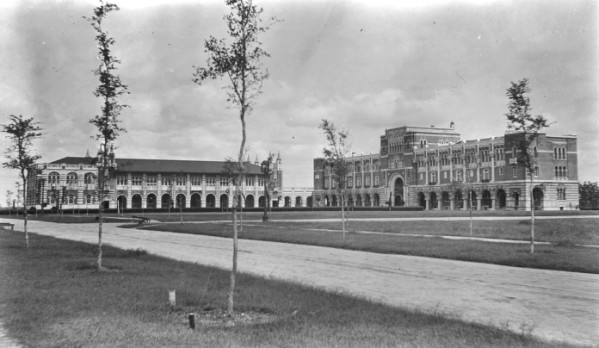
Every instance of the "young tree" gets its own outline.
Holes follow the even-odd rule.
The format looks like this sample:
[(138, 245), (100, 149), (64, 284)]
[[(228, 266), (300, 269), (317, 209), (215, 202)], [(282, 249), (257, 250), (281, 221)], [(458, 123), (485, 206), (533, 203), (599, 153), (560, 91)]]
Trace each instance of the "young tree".
[[(25, 118), (21, 115), (18, 116), (10, 115), (10, 120), (8, 124), (1, 126), (2, 132), (6, 133), (6, 138), (10, 139), (12, 143), (7, 149), (5, 155), (7, 161), (3, 163), (3, 167), (13, 169), (17, 169), (23, 186), (24, 229), (26, 246), (29, 248), (29, 240), (27, 227), (28, 219), (28, 213), (26, 207), (27, 201), (28, 177), (32, 171), (36, 170), (35, 165), (36, 161), (40, 159), (40, 155), (31, 153), (33, 145), (32, 141), (42, 136), (42, 129), (36, 121), (32, 118)], [(11, 191), (7, 191), (7, 196), (10, 192)]]
[(342, 229), (343, 241), (345, 242), (346, 223), (345, 216), (346, 177), (349, 172), (350, 167), (346, 160), (347, 152), (348, 154), (347, 145), (348, 132), (344, 130), (338, 132), (333, 122), (323, 119), (319, 127), (324, 133), (329, 144), (328, 147), (323, 148), (323, 153), (326, 165), (328, 165), (332, 170), (333, 180), (336, 180), (337, 184), (337, 191), (341, 198)]
[(511, 82), (511, 86), (507, 89), (506, 95), (510, 101), (508, 105), (508, 113), (505, 114), (511, 127), (515, 131), (521, 133), (514, 139), (517, 139), (515, 144), (517, 151), (517, 164), (524, 167), (530, 181), (530, 196), (531, 218), (530, 243), (530, 253), (534, 253), (535, 211), (533, 189), (533, 178), (537, 161), (534, 151), (538, 136), (541, 130), (549, 126), (547, 119), (541, 115), (533, 116), (531, 113), (530, 100), (527, 95), (531, 90), (528, 84), (528, 79), (524, 78), (516, 83)]
[(123, 84), (116, 73), (117, 65), (121, 62), (111, 54), (111, 46), (116, 42), (102, 26), (104, 20), (110, 12), (120, 10), (117, 5), (100, 1), (100, 5), (94, 9), (94, 15), (90, 18), (84, 17), (96, 32), (95, 39), (98, 45), (99, 54), (97, 58), (100, 62), (99, 67), (93, 71), (99, 78), (100, 83), (93, 94), (102, 100), (101, 114), (93, 117), (89, 121), (97, 128), (96, 140), (100, 140), (101, 144), (97, 159), (98, 173), (99, 223), (98, 234), (98, 249), (97, 266), (98, 270), (102, 270), (102, 232), (105, 186), (116, 168), (116, 163), (114, 159), (114, 142), (125, 129), (121, 127), (120, 113), (127, 105), (119, 103), (119, 97), (128, 93), (127, 86)]
[[(260, 93), (263, 81), (269, 77), (268, 73), (263, 67), (261, 60), (270, 55), (261, 48), (261, 43), (258, 39), (258, 34), (268, 30), (270, 26), (263, 24), (260, 16), (264, 10), (255, 6), (251, 0), (225, 0), (226, 5), (230, 7), (230, 13), (224, 16), (227, 27), (228, 36), (232, 41), (229, 45), (224, 39), (218, 40), (212, 36), (204, 43), (205, 51), (208, 55), (207, 67), (194, 67), (193, 81), (200, 86), (205, 80), (225, 77), (228, 81), (227, 89), (228, 101), (239, 109), (239, 118), (241, 122), (241, 141), (237, 158), (239, 168), (234, 197), (239, 197), (241, 180), (245, 170), (243, 159), (246, 141), (246, 118), (252, 110), (252, 106)], [(228, 308), (228, 315), (233, 315), (235, 280), (237, 265), (237, 233), (236, 212), (233, 208), (233, 232), (233, 263), (230, 281)]]

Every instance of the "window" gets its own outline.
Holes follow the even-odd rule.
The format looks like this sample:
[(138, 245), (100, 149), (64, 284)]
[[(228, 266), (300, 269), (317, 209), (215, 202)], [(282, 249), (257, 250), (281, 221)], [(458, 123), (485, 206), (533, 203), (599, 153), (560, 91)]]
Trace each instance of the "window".
[(566, 195), (565, 188), (557, 188), (557, 200), (564, 200), (566, 199)]
[(489, 181), (490, 179), (489, 173), (489, 169), (488, 168), (484, 168), (482, 171), (482, 180), (485, 181)]
[(67, 185), (76, 185), (78, 177), (76, 173), (72, 172), (67, 174), (66, 181)]
[(447, 176), (448, 172), (446, 171), (444, 171), (443, 174), (443, 178), (446, 179), (447, 179), (447, 178), (448, 174)]
[(437, 172), (431, 172), (431, 183), (434, 184), (437, 182)]
[(518, 176), (518, 174), (517, 169), (518, 168), (514, 167), (512, 169), (512, 176), (515, 180)]
[(75, 202), (75, 198), (73, 194), (70, 194), (68, 197), (68, 204), (74, 204)]
[(462, 172), (463, 171), (459, 170), (455, 172), (456, 180), (457, 181), (462, 181)]
[(538, 156), (538, 150), (536, 146), (533, 148), (533, 153), (535, 158), (539, 157)]
[(87, 184), (93, 184), (95, 181), (95, 175), (92, 173), (86, 173), (84, 177), (84, 183)]
[(374, 178), (374, 186), (378, 186), (379, 184), (379, 179), (378, 175), (375, 175)]
[(153, 175), (150, 175), (146, 176), (146, 185), (156, 185), (157, 177)]
[(347, 185), (346, 183), (347, 188), (352, 188), (353, 186), (353, 180), (351, 176), (348, 176), (346, 179), (346, 181)]
[(172, 178), (169, 176), (162, 176), (162, 185), (170, 186), (172, 183)]
[(198, 186), (200, 186), (202, 183), (202, 177), (200, 176), (195, 175), (190, 177), (191, 185)]
[(536, 166), (534, 168), (534, 176), (537, 177), (539, 176), (539, 168), (540, 167)]
[(142, 176), (136, 175), (137, 176), (132, 176), (132, 185), (139, 186), (143, 185), (142, 184)]
[(369, 187), (371, 183), (371, 179), (370, 175), (367, 175), (365, 178), (365, 186), (368, 187)]
[(127, 185), (127, 177), (124, 175), (120, 175), (116, 177), (117, 185)]
[(356, 187), (361, 187), (362, 185), (362, 181), (361, 177), (358, 176), (356, 180)]
[(186, 185), (186, 177), (184, 176), (177, 176), (176, 175), (175, 180), (176, 185), (181, 186)]
[(220, 185), (221, 187), (225, 187), (229, 186), (229, 178), (225, 177), (220, 177)]
[(498, 175), (502, 176), (503, 174), (503, 169), (504, 169), (503, 167), (499, 167), (498, 170)]
[(206, 178), (206, 182), (207, 186), (215, 186), (216, 178), (213, 176), (209, 176), (207, 177)]
[(419, 180), (423, 180), (424, 178), (424, 173), (420, 173), (419, 178)]

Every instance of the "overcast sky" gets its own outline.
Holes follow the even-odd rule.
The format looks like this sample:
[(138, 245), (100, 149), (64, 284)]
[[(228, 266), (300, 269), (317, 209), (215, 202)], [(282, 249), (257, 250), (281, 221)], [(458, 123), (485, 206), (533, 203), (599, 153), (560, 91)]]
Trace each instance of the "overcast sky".
[[(504, 94), (511, 81), (530, 79), (532, 112), (542, 114), (553, 123), (547, 133), (555, 135), (578, 134), (579, 181), (599, 181), (598, 58), (597, 2), (592, 0), (486, 1), (403, 1), (266, 0), (255, 2), (265, 9), (264, 18), (275, 16), (282, 20), (262, 36), (263, 48), (272, 55), (263, 62), (271, 74), (248, 121), (248, 146), (251, 159), (263, 160), (269, 151), (280, 152), (283, 161), (285, 186), (312, 186), (312, 158), (319, 156), (325, 142), (317, 124), (325, 117), (350, 132), (353, 153), (378, 153), (380, 137), (386, 129), (406, 125), (447, 127), (452, 120), (465, 140), (504, 134), (508, 99)], [(104, 25), (115, 39), (113, 54), (123, 62), (117, 71), (131, 93), (121, 101), (132, 106), (122, 112), (123, 125), (128, 131), (118, 139), (117, 157), (204, 160), (221, 160), (237, 153), (242, 133), (236, 109), (230, 109), (221, 86), (217, 82), (198, 86), (192, 82), (193, 65), (205, 65), (204, 38), (225, 36), (224, 1), (119, 0), (121, 11), (110, 14)], [(95, 130), (88, 120), (100, 112), (100, 100), (91, 94), (98, 82), (92, 71), (97, 67), (95, 33), (82, 16), (90, 16), (97, 2), (85, 0), (10, 0), (0, 2), (0, 121), (6, 123), (10, 114), (37, 118), (46, 132), (44, 139), (34, 144), (47, 162), (66, 156), (83, 156), (96, 151)], [(0, 170), (0, 202), (4, 207), (6, 189), (15, 190), (16, 171)], [(7, 148), (9, 142), (2, 138), (0, 146)]]

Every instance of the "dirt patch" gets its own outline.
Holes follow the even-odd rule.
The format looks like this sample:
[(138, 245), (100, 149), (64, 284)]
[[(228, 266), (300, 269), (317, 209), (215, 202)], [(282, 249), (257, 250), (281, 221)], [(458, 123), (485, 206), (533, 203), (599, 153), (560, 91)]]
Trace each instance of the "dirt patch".
[(244, 326), (265, 324), (275, 322), (283, 319), (285, 317), (265, 308), (255, 308), (235, 311), (233, 315), (230, 317), (224, 309), (211, 307), (207, 307), (196, 312), (188, 312), (195, 314), (195, 323), (196, 327), (223, 327)]

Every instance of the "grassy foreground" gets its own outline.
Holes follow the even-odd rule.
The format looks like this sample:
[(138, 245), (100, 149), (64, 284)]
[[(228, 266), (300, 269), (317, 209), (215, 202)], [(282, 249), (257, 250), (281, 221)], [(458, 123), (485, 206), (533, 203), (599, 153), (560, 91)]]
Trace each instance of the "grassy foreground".
[[(332, 247), (383, 253), (400, 254), (479, 262), (522, 267), (570, 271), (599, 274), (599, 248), (581, 247), (576, 245), (592, 243), (599, 244), (599, 229), (596, 219), (565, 219), (561, 220), (537, 220), (537, 241), (556, 243), (551, 245), (537, 245), (535, 254), (529, 254), (529, 244), (494, 243), (470, 240), (452, 240), (432, 237), (404, 236), (410, 234), (436, 236), (440, 235), (469, 236), (468, 221), (403, 221), (399, 222), (379, 221), (350, 221), (350, 231), (384, 232), (382, 233), (346, 233), (346, 242), (343, 241), (340, 229), (340, 222), (271, 222), (267, 224), (252, 222), (247, 223), (239, 238)], [(527, 240), (530, 226), (526, 220), (506, 220), (502, 221), (474, 221), (474, 237), (514, 239)], [(230, 225), (226, 223), (205, 223), (199, 224), (185, 223), (183, 224), (164, 224), (146, 227), (148, 229), (226, 237), (230, 238), (232, 234)]]
[[(334, 294), (289, 283), (242, 275), (238, 277), (237, 311), (257, 310), (278, 315), (278, 321), (256, 325), (236, 325), (229, 327), (199, 327), (194, 331), (187, 329), (186, 314), (208, 308), (225, 308), (228, 272), (151, 256), (139, 251), (127, 251), (106, 247), (105, 265), (112, 268), (112, 272), (96, 272), (93, 268), (93, 245), (61, 240), (32, 234), (32, 248), (24, 249), (21, 233), (0, 229), (0, 318), (11, 337), (26, 347), (168, 347), (176, 346), (231, 347), (481, 347), (489, 346), (532, 347), (558, 347), (563, 345), (536, 341), (525, 334), (518, 334), (444, 318), (440, 315), (421, 314), (392, 308), (339, 294)], [(167, 290), (177, 290), (178, 306), (173, 310), (169, 307)]]

